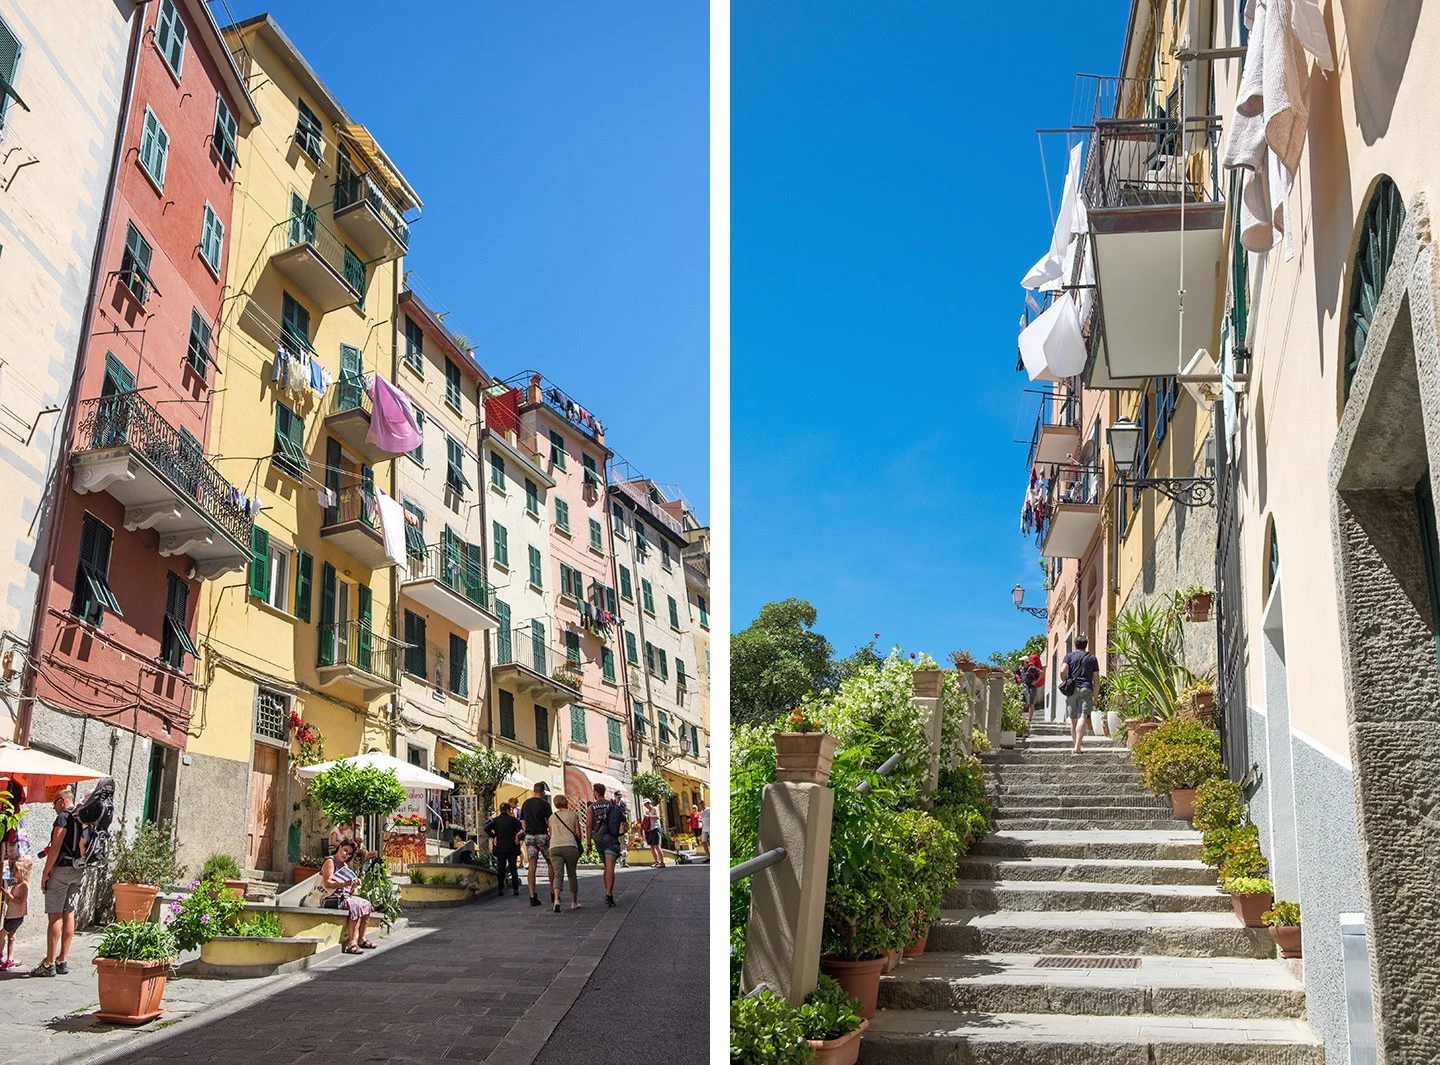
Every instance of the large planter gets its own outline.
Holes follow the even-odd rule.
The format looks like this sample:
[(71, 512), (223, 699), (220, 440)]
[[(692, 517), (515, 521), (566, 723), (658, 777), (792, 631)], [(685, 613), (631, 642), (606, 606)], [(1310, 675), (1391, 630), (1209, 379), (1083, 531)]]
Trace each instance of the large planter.
[(1091, 732), (1095, 735), (1103, 735), (1105, 727), (1105, 719), (1104, 712), (1097, 710), (1092, 710), (1089, 715)]
[(93, 962), (97, 969), (100, 1008), (96, 1017), (107, 1022), (130, 1025), (142, 1025), (154, 1019), (165, 1011), (160, 1005), (173, 960), (151, 961), (121, 961), (96, 957)]
[(968, 673), (975, 672), (979, 667), (973, 662), (961, 662), (957, 663), (957, 667), (961, 672)]
[(1196, 789), (1192, 788), (1176, 789), (1169, 792), (1175, 818), (1188, 821), (1193, 819)]
[(119, 922), (139, 920), (146, 921), (150, 919), (159, 890), (158, 886), (135, 884), (115, 883), (112, 888), (115, 901), (116, 915), (115, 920)]
[(1193, 711), (1196, 717), (1200, 719), (1208, 718), (1214, 712), (1215, 692), (1197, 692), (1193, 693), (1191, 697)]
[(320, 873), (318, 868), (296, 864), (292, 866), (292, 878), (294, 883), (298, 884)]
[(1300, 926), (1272, 926), (1269, 930), (1272, 937), (1280, 949), (1283, 958), (1302, 958), (1302, 935)]
[(1127, 734), (1127, 746), (1133, 748), (1138, 741), (1150, 732), (1154, 731), (1158, 726), (1158, 722), (1131, 720), (1128, 725)]
[(903, 957), (911, 958), (920, 956), (924, 953), (928, 938), (929, 926), (927, 925), (914, 942), (909, 946), (904, 949), (902, 953)]
[(226, 879), (224, 883), (240, 901), (245, 901), (246, 895), (248, 888), (248, 880), (244, 879)]
[(1262, 916), (1273, 904), (1273, 893), (1253, 893), (1243, 894), (1237, 893), (1230, 896), (1236, 917), (1247, 927), (1255, 928), (1263, 926)]
[(877, 1007), (879, 981), (886, 961), (885, 957), (861, 961), (853, 961), (830, 958), (822, 958), (820, 963), (821, 971), (835, 979), (846, 993), (860, 1000), (859, 1014), (867, 1020), (874, 1017)]
[(1122, 719), (1120, 714), (1115, 711), (1106, 711), (1105, 718), (1109, 736), (1115, 737), (1119, 735)]
[(774, 733), (776, 748), (776, 780), (805, 783), (827, 784), (833, 759), (838, 742), (837, 738), (824, 733)]
[(913, 690), (915, 697), (924, 698), (940, 698), (943, 690), (943, 673), (938, 669), (924, 669), (913, 672)]
[(831, 1040), (806, 1040), (815, 1053), (811, 1060), (811, 1065), (853, 1065), (857, 1061), (862, 1034), (868, 1027), (868, 1019), (862, 1019), (859, 1027), (844, 1036)]
[(1184, 609), (1185, 620), (1191, 622), (1203, 622), (1208, 621), (1213, 598), (1209, 593), (1193, 596), (1186, 601)]

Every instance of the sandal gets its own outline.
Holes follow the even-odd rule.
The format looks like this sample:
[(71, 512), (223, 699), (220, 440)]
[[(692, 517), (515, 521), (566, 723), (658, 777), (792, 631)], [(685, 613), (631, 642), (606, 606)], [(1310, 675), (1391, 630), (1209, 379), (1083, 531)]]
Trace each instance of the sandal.
[(362, 949), (358, 946), (345, 945), (347, 946), (342, 947), (342, 953), (355, 955), (362, 954)]
[(365, 950), (377, 949), (377, 945), (367, 939), (361, 939), (358, 944), (359, 947)]

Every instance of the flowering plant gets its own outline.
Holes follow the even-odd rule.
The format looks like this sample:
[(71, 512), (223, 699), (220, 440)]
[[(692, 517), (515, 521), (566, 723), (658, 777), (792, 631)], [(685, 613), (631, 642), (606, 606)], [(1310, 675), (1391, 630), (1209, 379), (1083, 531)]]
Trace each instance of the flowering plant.
[(196, 949), (216, 936), (234, 934), (240, 924), (245, 904), (220, 880), (208, 879), (190, 882), (191, 893), (182, 901), (171, 905), (167, 925), (180, 951)]
[(425, 819), (423, 815), (419, 814), (401, 814), (394, 817), (392, 825), (396, 827), (408, 827), (423, 828), (425, 824)]
[(298, 712), (292, 709), (288, 719), (292, 740), (299, 744), (298, 761), (300, 766), (312, 765), (324, 760), (324, 737), (316, 726), (305, 721)]

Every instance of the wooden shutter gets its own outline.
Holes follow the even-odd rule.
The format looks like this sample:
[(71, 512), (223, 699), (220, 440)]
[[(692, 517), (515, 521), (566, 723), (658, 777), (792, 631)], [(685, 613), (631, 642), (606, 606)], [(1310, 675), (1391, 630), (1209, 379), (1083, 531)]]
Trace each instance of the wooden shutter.
[(513, 633), (511, 627), (511, 613), (509, 605), (497, 599), (495, 605), (495, 612), (498, 622), (496, 632), (497, 664), (505, 664), (513, 661)]
[(294, 614), (299, 619), (307, 622), (311, 621), (311, 609), (313, 574), (313, 556), (300, 550), (297, 555)]
[(336, 571), (333, 565), (327, 562), (322, 565), (322, 580), (319, 641), (319, 657), (321, 666), (334, 664), (336, 642), (335, 635), (336, 591)]
[(269, 536), (266, 530), (257, 525), (252, 527), (251, 546), (251, 557), (249, 575), (249, 593), (263, 601), (268, 601), (270, 585), (269, 556)]
[(453, 693), (463, 696), (468, 696), (468, 681), (467, 640), (452, 633), (449, 638), (450, 666), (450, 689)]
[(537, 620), (531, 622), (532, 657), (534, 669), (538, 672), (549, 675), (547, 648), (545, 642), (546, 636), (546, 631), (543, 623)]

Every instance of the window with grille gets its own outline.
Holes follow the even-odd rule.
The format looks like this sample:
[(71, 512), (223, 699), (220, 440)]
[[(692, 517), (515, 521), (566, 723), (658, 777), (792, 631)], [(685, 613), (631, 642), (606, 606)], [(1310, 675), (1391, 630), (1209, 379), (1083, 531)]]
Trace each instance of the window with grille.
[(514, 697), (513, 693), (502, 689), (499, 693), (499, 713), (500, 735), (504, 738), (512, 740), (517, 739), (515, 716)]
[(142, 167), (158, 188), (163, 190), (169, 149), (169, 135), (152, 110), (147, 105), (143, 123), (138, 158)]
[(212, 140), (218, 156), (227, 170), (233, 172), (236, 166), (238, 129), (237, 124), (232, 112), (222, 96), (217, 96), (217, 104), (215, 122)]
[(71, 612), (89, 624), (98, 626), (107, 610), (119, 617), (123, 617), (123, 611), (108, 584), (108, 576), (113, 536), (111, 529), (87, 512), (82, 520), (81, 541)]
[(212, 337), (211, 327), (197, 308), (192, 308), (192, 320), (187, 352), (187, 363), (193, 372), (202, 379), (207, 379), (209, 365), (213, 358), (210, 350)]
[(254, 731), (256, 735), (281, 742), (288, 741), (288, 720), (290, 704), (289, 697), (279, 692), (264, 688), (258, 688), (256, 694)]
[(319, 118), (311, 108), (302, 100), (297, 100), (297, 116), (296, 141), (302, 150), (316, 162), (323, 161), (323, 132)]
[(588, 738), (585, 708), (578, 704), (572, 704), (570, 709), (571, 713), (571, 738), (573, 743), (584, 746), (588, 746)]
[(223, 223), (208, 201), (204, 208), (201, 242), (200, 246), (203, 260), (218, 277), (220, 271), (223, 248), (224, 227)]
[(155, 32), (155, 44), (165, 62), (176, 78), (180, 78), (183, 65), (184, 47), (188, 32), (175, 0), (162, 0)]

